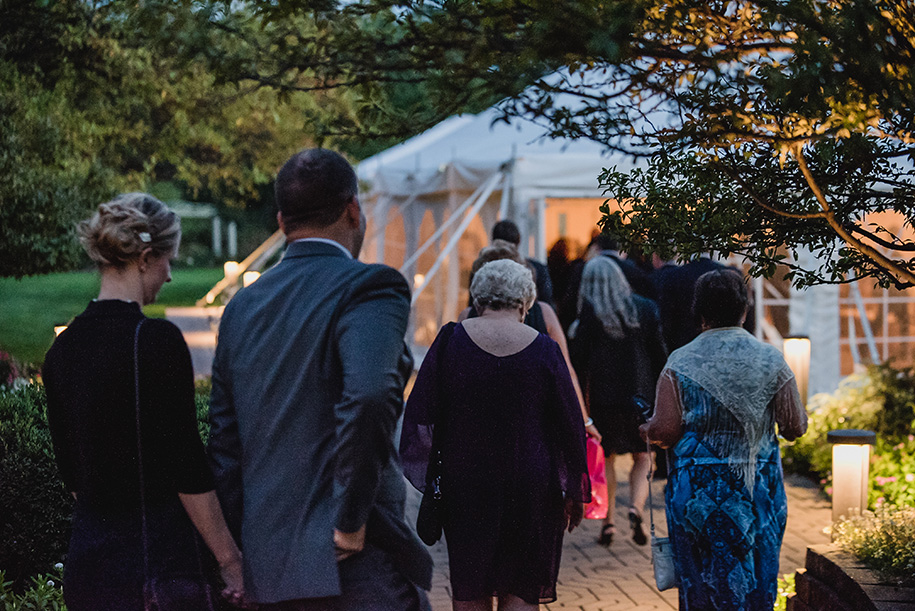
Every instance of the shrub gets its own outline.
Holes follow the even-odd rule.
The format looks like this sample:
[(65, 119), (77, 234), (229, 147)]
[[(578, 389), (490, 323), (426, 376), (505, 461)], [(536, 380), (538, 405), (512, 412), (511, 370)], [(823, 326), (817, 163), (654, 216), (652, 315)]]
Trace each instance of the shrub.
[(39, 574), (49, 566), (62, 560), (66, 551), (72, 500), (59, 478), (57, 466), (54, 461), (49, 430), (46, 419), (46, 399), (43, 385), (28, 384), (13, 390), (0, 390), (0, 567), (17, 587), (24, 585), (29, 576)]
[(880, 507), (874, 512), (866, 511), (861, 515), (838, 523), (833, 526), (833, 542), (842, 549), (855, 555), (869, 568), (876, 571), (887, 583), (915, 586), (915, 507)]
[(65, 611), (66, 607), (63, 599), (62, 580), (63, 564), (57, 563), (53, 572), (33, 577), (30, 586), (18, 595), (11, 590), (12, 582), (6, 582), (4, 573), (0, 570), (0, 611)]
[(777, 596), (774, 606), (773, 611), (786, 611), (787, 607), (787, 600), (795, 595), (796, 591), (795, 586), (795, 573), (787, 573), (778, 578)]
[[(46, 418), (46, 397), (43, 384), (29, 383), (14, 389), (0, 389), (0, 568), (18, 592), (29, 583), (29, 577), (41, 574), (45, 568), (63, 560), (68, 546), (72, 500), (61, 482), (54, 457), (50, 433)], [(209, 431), (208, 414), (209, 382), (197, 382), (195, 399), (199, 431), (205, 442)]]
[(915, 438), (911, 435), (915, 422), (915, 369), (897, 370), (887, 365), (869, 367), (867, 372), (848, 376), (834, 393), (814, 395), (807, 407), (810, 413), (808, 432), (792, 444), (786, 444), (784, 450), (784, 463), (787, 470), (816, 476), (829, 492), (831, 476), (832, 446), (825, 440), (829, 430), (852, 428), (874, 430), (877, 435), (877, 445), (873, 448), (869, 505), (875, 507), (880, 504), (915, 505), (915, 489), (912, 485), (915, 480)]

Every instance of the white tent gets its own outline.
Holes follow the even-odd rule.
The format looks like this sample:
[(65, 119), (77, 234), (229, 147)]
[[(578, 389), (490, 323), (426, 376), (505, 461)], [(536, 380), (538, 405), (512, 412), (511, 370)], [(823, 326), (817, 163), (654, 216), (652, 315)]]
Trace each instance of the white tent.
[[(599, 215), (598, 207), (604, 196), (597, 180), (604, 168), (632, 169), (638, 162), (631, 157), (610, 153), (592, 141), (547, 138), (543, 127), (527, 120), (500, 121), (498, 111), (491, 109), (476, 115), (458, 115), (403, 143), (361, 162), (356, 170), (367, 194), (364, 198), (370, 223), (365, 252), (367, 260), (384, 262), (399, 268), (414, 284), (415, 342), (428, 345), (441, 323), (454, 318), (466, 302), (466, 274), (480, 247), (488, 244), (488, 235), (495, 221), (504, 217), (516, 221), (522, 233), (522, 252), (543, 261), (548, 247), (547, 214), (550, 203), (574, 214), (560, 213), (551, 240), (568, 233), (569, 220), (587, 226), (587, 234), (578, 238), (586, 243)], [(435, 297), (428, 295), (426, 288), (434, 288)]]
[[(514, 220), (522, 231), (522, 249), (527, 255), (544, 261), (550, 240), (567, 233), (554, 218), (550, 232), (552, 206), (583, 218), (588, 232), (595, 228), (599, 203), (606, 198), (597, 179), (606, 167), (626, 171), (642, 165), (645, 161), (608, 151), (593, 141), (546, 138), (544, 126), (523, 119), (499, 120), (498, 110), (490, 109), (478, 115), (453, 116), (426, 132), (361, 162), (356, 170), (362, 183), (369, 226), (363, 258), (373, 262), (383, 262), (400, 269), (412, 284), (414, 307), (408, 339), (420, 357), (443, 322), (454, 319), (466, 304), (468, 271), (480, 248), (488, 244), (491, 227), (501, 217)], [(830, 322), (805, 329), (794, 316), (790, 332), (811, 334), (813, 343), (833, 351), (838, 338), (838, 303), (827, 287), (826, 292), (811, 288), (798, 303), (809, 314), (809, 304), (816, 303), (822, 315), (805, 319)], [(825, 350), (814, 348), (812, 390), (827, 390), (838, 381), (838, 357), (828, 358)], [(760, 327), (760, 335), (777, 344), (782, 340), (775, 326), (769, 323)], [(760, 320), (765, 320), (766, 293), (761, 281), (756, 283)]]

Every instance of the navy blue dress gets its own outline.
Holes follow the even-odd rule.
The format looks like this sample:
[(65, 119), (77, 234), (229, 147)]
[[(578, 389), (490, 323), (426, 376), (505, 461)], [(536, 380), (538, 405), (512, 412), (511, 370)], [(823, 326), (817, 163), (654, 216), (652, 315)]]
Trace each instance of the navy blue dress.
[[(579, 404), (564, 360), (557, 344), (543, 333), (518, 353), (502, 357), (492, 355), (476, 345), (460, 325), (456, 325), (440, 362), (437, 357), (439, 337), (427, 353), (407, 403), (401, 448), (407, 477), (421, 488), (428, 459), (428, 429), (437, 407), (443, 409), (446, 429), (442, 446), (443, 475), (441, 488), (445, 502), (444, 532), (448, 545), (453, 596), (457, 600), (474, 600), (497, 594), (512, 594), (532, 604), (554, 602), (565, 521), (563, 496), (584, 502), (591, 498), (585, 453), (585, 436)], [(439, 395), (445, 404), (436, 406)]]

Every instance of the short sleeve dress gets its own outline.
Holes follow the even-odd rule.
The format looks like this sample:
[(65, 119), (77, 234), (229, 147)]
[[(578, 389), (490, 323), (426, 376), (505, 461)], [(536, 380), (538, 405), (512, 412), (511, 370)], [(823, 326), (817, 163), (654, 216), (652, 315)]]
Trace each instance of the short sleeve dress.
[(445, 431), (442, 447), (443, 470), (441, 488), (445, 503), (444, 531), (448, 546), (453, 595), (456, 600), (473, 600), (497, 594), (512, 594), (534, 605), (554, 601), (564, 528), (564, 496), (586, 503), (591, 497), (585, 454), (585, 435), (579, 405), (559, 346), (543, 333), (522, 350), (509, 356), (497, 357), (477, 346), (459, 324), (455, 326), (439, 361), (438, 337), (425, 358), (407, 403), (401, 448), (406, 476), (421, 489), (428, 460), (429, 429), (437, 409), (443, 409)]

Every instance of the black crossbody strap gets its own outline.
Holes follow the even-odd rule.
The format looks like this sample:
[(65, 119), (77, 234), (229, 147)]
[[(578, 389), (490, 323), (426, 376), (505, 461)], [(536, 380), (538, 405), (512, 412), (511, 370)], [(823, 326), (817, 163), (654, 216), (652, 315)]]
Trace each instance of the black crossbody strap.
[(139, 333), (146, 318), (142, 318), (137, 324), (135, 330), (133, 356), (135, 396), (135, 422), (138, 456), (138, 474), (141, 517), (141, 532), (143, 552), (144, 584), (149, 584), (150, 580), (149, 569), (148, 536), (146, 497), (141, 430), (141, 423), (139, 369)]

